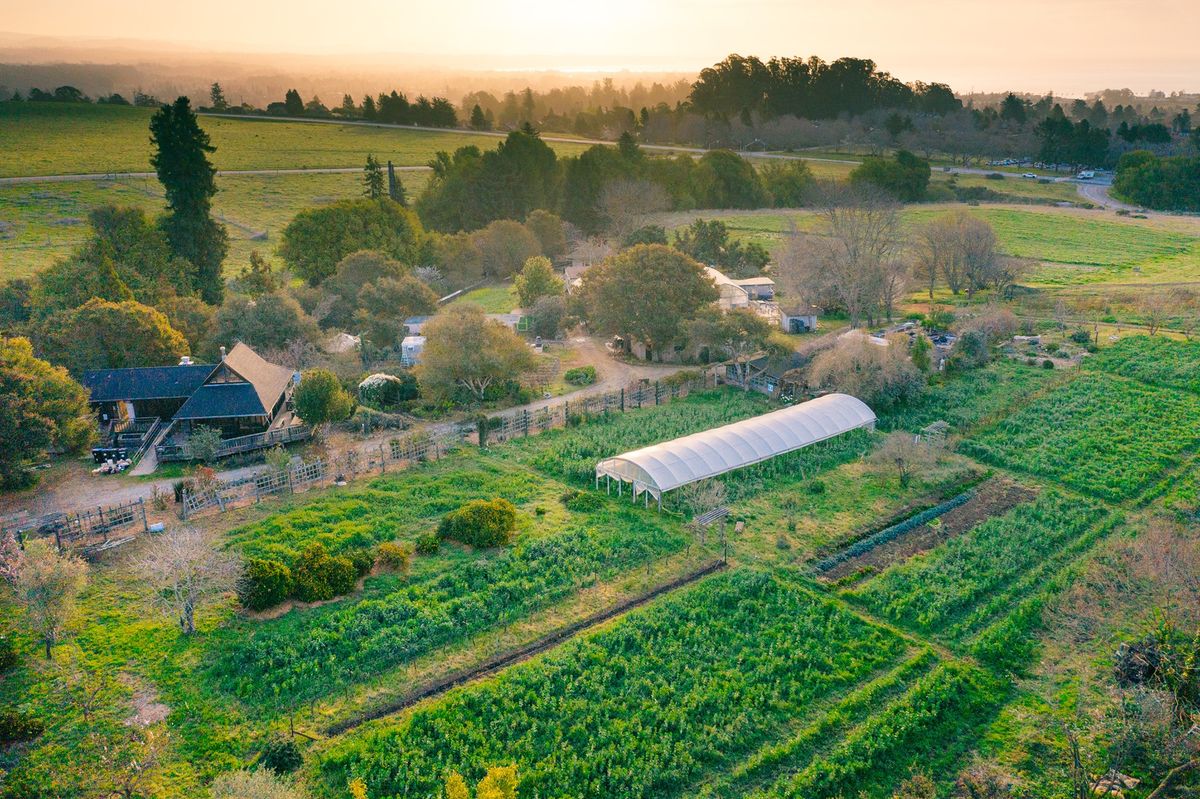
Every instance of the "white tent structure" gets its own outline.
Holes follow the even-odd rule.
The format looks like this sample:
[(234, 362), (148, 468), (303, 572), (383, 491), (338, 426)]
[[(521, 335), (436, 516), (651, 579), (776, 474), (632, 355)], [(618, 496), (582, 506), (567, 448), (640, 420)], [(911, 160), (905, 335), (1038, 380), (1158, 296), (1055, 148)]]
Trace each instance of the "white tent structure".
[(634, 501), (642, 494), (655, 497), (661, 507), (663, 493), (682, 486), (773, 458), (859, 428), (873, 428), (877, 417), (865, 403), (853, 396), (834, 393), (766, 414), (629, 452), (600, 461), (595, 469), (597, 488), (601, 477), (618, 481), (618, 492), (626, 482), (631, 484)]

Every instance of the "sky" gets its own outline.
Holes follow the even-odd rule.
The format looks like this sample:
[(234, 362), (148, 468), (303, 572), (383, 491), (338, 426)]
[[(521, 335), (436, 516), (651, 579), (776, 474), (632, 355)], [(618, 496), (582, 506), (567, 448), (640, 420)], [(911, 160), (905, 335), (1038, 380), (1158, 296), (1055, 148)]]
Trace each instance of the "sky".
[(612, 0), (441, 0), (206, 0), (202, 3), (177, 0), (5, 0), (0, 31), (67, 38), (120, 39), (234, 53), (289, 53), (322, 55), (423, 54), (445, 65), (474, 69), (667, 70), (695, 71), (733, 52), (758, 55), (818, 55), (829, 60), (844, 55), (870, 58), (902, 80), (943, 81), (960, 92), (1012, 90), (1066, 94), (1110, 88), (1200, 91), (1200, 0), (1006, 0), (997, 3), (974, 0)]

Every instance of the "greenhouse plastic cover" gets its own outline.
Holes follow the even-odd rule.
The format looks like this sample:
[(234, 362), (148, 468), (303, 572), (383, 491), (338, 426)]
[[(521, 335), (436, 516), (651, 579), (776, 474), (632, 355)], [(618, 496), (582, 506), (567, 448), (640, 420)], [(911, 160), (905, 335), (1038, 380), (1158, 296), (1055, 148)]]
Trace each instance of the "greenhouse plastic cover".
[(596, 467), (596, 478), (605, 476), (634, 484), (635, 495), (645, 490), (658, 497), (666, 491), (784, 454), (859, 428), (874, 426), (877, 417), (864, 402), (853, 396), (834, 393), (766, 414), (622, 454), (599, 462)]

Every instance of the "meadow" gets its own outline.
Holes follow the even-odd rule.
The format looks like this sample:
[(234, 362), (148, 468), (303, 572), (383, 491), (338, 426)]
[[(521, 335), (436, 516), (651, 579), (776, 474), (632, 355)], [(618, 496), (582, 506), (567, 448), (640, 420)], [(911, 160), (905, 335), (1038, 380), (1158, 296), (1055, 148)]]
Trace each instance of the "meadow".
[(1084, 365), (1086, 369), (1124, 376), (1153, 385), (1179, 389), (1200, 393), (1200, 343), (1173, 341), (1163, 337), (1131, 336), (1122, 339), (1085, 360)]
[[(425, 166), (438, 151), (451, 151), (471, 143), (483, 147), (494, 146), (495, 136), (468, 135), (453, 131), (406, 130), (395, 126), (281, 121), (268, 119), (201, 116), (200, 122), (217, 151), (210, 158), (219, 170), (299, 169), (360, 167), (370, 153), (384, 163), (390, 160), (397, 166)], [(0, 125), (5, 131), (6, 146), (0, 154), (0, 177), (151, 171), (149, 160), (152, 151), (148, 130), (152, 109), (117, 106), (19, 102), (1, 102)], [(588, 146), (556, 141), (552, 145), (559, 153), (576, 154)]]

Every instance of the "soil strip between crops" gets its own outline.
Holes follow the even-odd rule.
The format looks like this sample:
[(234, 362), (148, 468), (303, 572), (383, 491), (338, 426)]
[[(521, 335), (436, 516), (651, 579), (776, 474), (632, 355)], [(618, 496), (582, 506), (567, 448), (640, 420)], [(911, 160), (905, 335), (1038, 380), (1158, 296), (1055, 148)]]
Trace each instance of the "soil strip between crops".
[(662, 595), (677, 590), (725, 568), (728, 564), (720, 559), (611, 608), (594, 614), (569, 626), (544, 636), (525, 646), (496, 657), (472, 669), (449, 676), (403, 696), (395, 701), (331, 725), (324, 730), (327, 736), (339, 735), (365, 723), (400, 712), (426, 699), (440, 695), (458, 686), (492, 674), (550, 649), (570, 638), (649, 602)]

